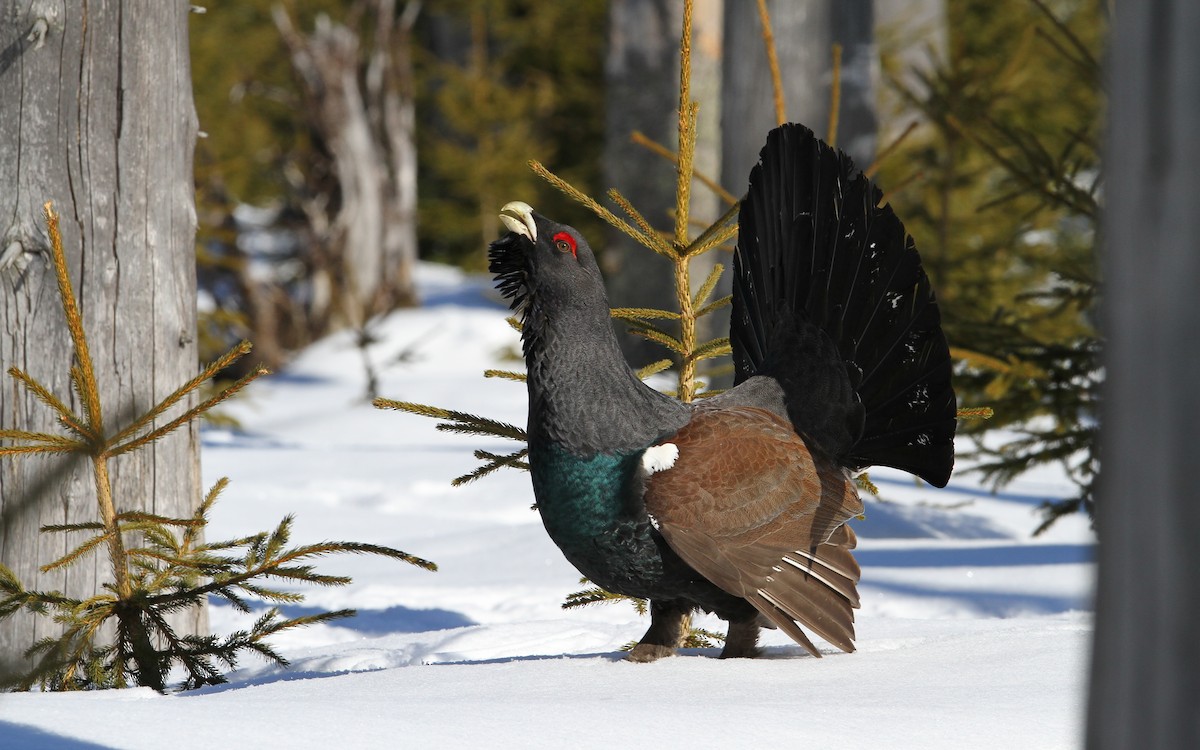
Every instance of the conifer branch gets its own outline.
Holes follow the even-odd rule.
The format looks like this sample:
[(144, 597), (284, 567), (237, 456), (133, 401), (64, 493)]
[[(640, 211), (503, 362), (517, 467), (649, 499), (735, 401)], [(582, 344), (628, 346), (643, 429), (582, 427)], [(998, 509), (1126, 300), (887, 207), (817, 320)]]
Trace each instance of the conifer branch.
[(43, 205), (43, 214), (47, 224), (55, 273), (63, 309), (78, 365), (72, 373), (84, 407), (88, 425), (92, 433), (98, 436), (103, 434), (103, 423), (97, 383), (79, 309), (67, 271), (67, 264), (62, 244), (58, 215), (54, 212), (52, 203), (48, 202)]
[(640, 321), (630, 322), (628, 329), (631, 334), (639, 336), (655, 342), (683, 357), (688, 355), (687, 349), (679, 340), (662, 330)]
[(773, 31), (769, 13), (765, 0), (758, 0), (757, 4), (758, 12), (762, 27), (762, 34), (768, 62), (772, 84), (774, 105), (777, 125), (782, 125), (787, 122), (786, 111), (780, 70)]
[(103, 531), (105, 527), (102, 523), (96, 522), (82, 522), (84, 523), (62, 524), (56, 524), (44, 525), (39, 528), (39, 532), (45, 533), (64, 532), (87, 531)]
[(653, 308), (611, 308), (610, 313), (611, 317), (628, 321), (641, 322), (652, 319), (665, 319), (678, 320), (680, 317), (679, 313)]
[(528, 463), (523, 460), (528, 454), (528, 448), (506, 455), (500, 455), (477, 449), (474, 454), (476, 458), (487, 462), (470, 473), (457, 477), (450, 484), (455, 487), (464, 485), (506, 467), (528, 470)]
[(107, 450), (105, 455), (110, 458), (144, 446), (167, 435), (180, 427), (189, 423), (218, 404), (230, 398), (258, 378), (270, 372), (264, 367), (258, 366), (231, 385), (161, 427), (120, 445), (115, 445)]
[[(560, 607), (565, 610), (603, 603), (628, 602), (633, 605), (638, 614), (643, 615), (647, 613), (647, 600), (640, 598), (615, 593), (596, 586), (568, 594), (566, 599)], [(581, 578), (579, 583), (586, 584), (592, 583), (586, 578)]]
[(61, 557), (49, 563), (40, 566), (39, 570), (43, 573), (70, 565), (72, 563), (101, 545), (109, 541), (109, 534), (105, 533), (92, 537)]
[(658, 253), (667, 257), (674, 257), (675, 251), (659, 232), (653, 228), (642, 214), (615, 188), (611, 188), (608, 192), (609, 198), (626, 213), (646, 238), (651, 239), (654, 244), (653, 249)]
[(527, 374), (512, 371), (508, 371), (493, 369), (486, 369), (483, 374), (485, 378), (498, 378), (521, 382), (526, 382), (527, 378)]
[[(108, 440), (109, 445), (117, 445), (156, 419), (181, 400), (252, 350), (251, 342), (243, 340), (215, 361), (206, 366), (201, 372), (158, 404)], [(257, 368), (255, 378), (267, 372), (264, 368)]]
[(437, 429), (468, 434), (502, 437), (519, 441), (527, 441), (526, 431), (509, 424), (471, 414), (425, 405), (382, 398), (376, 398), (372, 404), (377, 408), (391, 409), (433, 418), (448, 420), (450, 422), (437, 425)]
[(725, 642), (725, 636), (720, 633), (700, 628), (690, 627), (682, 645), (683, 648), (714, 648), (720, 643)]
[(842, 49), (841, 44), (836, 42), (831, 45), (832, 61), (832, 72), (829, 120), (826, 141), (830, 148), (836, 148), (840, 116)]
[(97, 436), (83, 425), (72, 411), (47, 389), (26, 373), (13, 365), (7, 372), (40, 401), (55, 411), (59, 420), (63, 425), (86, 441), (93, 442), (97, 441)]
[[(81, 443), (72, 441), (67, 443), (41, 443), (32, 445), (0, 447), (0, 456), (9, 455), (30, 454), (73, 453), (86, 452), (88, 447)], [(0, 434), (0, 438), (5, 437)]]
[(920, 123), (916, 120), (912, 120), (901, 133), (886, 146), (877, 153), (873, 162), (862, 173), (869, 179), (873, 178), (878, 171), (882, 162), (896, 150), (917, 128)]
[(731, 353), (731, 345), (728, 337), (721, 337), (704, 343), (698, 347), (688, 356), (691, 361), (696, 362), (720, 356), (726, 355)]
[(670, 368), (674, 364), (672, 360), (668, 359), (663, 359), (647, 365), (637, 370), (636, 374), (639, 379), (643, 380), (653, 375), (664, 371)]
[(854, 478), (854, 480), (859, 489), (866, 491), (878, 497), (880, 494), (878, 487), (872, 482), (867, 472), (863, 472)]
[(1074, 32), (1059, 18), (1050, 10), (1043, 0), (1031, 0), (1038, 10), (1049, 19), (1059, 33), (1063, 35), (1076, 51), (1078, 55), (1077, 63), (1088, 72), (1094, 81), (1101, 80), (1103, 68), (1096, 58)]
[[(661, 144), (649, 138), (639, 131), (634, 131), (631, 135), (631, 142), (641, 146), (677, 165), (678, 159), (676, 154)], [(723, 201), (728, 204), (736, 204), (738, 199), (722, 187), (715, 180), (698, 170), (693, 169), (693, 177), (707, 187)]]
[(46, 444), (73, 448), (86, 447), (82, 442), (61, 436), (49, 433), (32, 432), (19, 430), (0, 430), (0, 439), (25, 441), (35, 443)]
[[(712, 293), (724, 269), (722, 264), (716, 263), (702, 284), (693, 297), (692, 302), (694, 307), (700, 306), (704, 304)], [(703, 313), (697, 312), (697, 317), (700, 317)]]
[(731, 304), (732, 300), (732, 295), (728, 295), (718, 299), (703, 307), (696, 312), (696, 317), (701, 317), (721, 308)]
[[(9, 568), (0, 565), (0, 619), (24, 608), (53, 618), (64, 626), (62, 635), (41, 639), (25, 653), (34, 661), (29, 671), (10, 680), (6, 686), (29, 689), (37, 685), (54, 690), (125, 686), (131, 680), (164, 692), (168, 673), (176, 663), (186, 671), (185, 687), (224, 682), (213, 660), (233, 666), (240, 651), (251, 650), (278, 659), (278, 655), (261, 639), (282, 629), (349, 616), (349, 609), (280, 621), (274, 613), (262, 618), (251, 631), (221, 641), (211, 636), (178, 636), (165, 618), (168, 613), (203, 604), (208, 594), (218, 595), (240, 609), (249, 608), (239, 591), (271, 601), (299, 602), (303, 595), (262, 585), (264, 577), (322, 585), (345, 585), (350, 578), (319, 574), (308, 561), (331, 553), (376, 554), (435, 571), (434, 563), (390, 547), (352, 542), (326, 542), (287, 548), (292, 520), (287, 516), (273, 532), (206, 544), (199, 542), (209, 511), (228, 479), (218, 480), (189, 519), (138, 511), (117, 512), (113, 499), (108, 460), (162, 437), (235, 393), (264, 372), (261, 367), (161, 428), (133, 437), (247, 351), (247, 343), (234, 348), (106, 442), (103, 438), (102, 412), (94, 372), (76, 300), (68, 277), (56, 216), (48, 203), (45, 208), (61, 300), (75, 350), (76, 364), (70, 368), (71, 383), (84, 406), (83, 419), (71, 413), (63, 403), (25, 373), (13, 368), (9, 374), (50, 408), (77, 438), (20, 430), (0, 430), (0, 438), (27, 444), (0, 448), (0, 455), (78, 452), (91, 457), (100, 520), (43, 526), (42, 533), (91, 532), (85, 541), (40, 569), (45, 572), (65, 568), (106, 544), (115, 582), (102, 584), (105, 591), (82, 601), (51, 591), (26, 591)], [(101, 630), (115, 624), (116, 640), (111, 645), (95, 646)], [(123, 533), (140, 537), (141, 545), (125, 549)], [(226, 550), (245, 551), (239, 556), (214, 554)]]
[(956, 419), (991, 419), (994, 415), (994, 410), (990, 407), (965, 407), (957, 409)]
[(737, 234), (738, 228), (737, 220), (741, 202), (735, 202), (725, 213), (706, 229), (691, 243), (686, 252), (689, 257), (702, 254), (713, 248), (721, 245)]
[(566, 181), (554, 174), (538, 161), (529, 161), (529, 166), (531, 170), (549, 183), (553, 187), (589, 209), (598, 217), (642, 245), (658, 252), (655, 239), (645, 235), (635, 227), (624, 221)]

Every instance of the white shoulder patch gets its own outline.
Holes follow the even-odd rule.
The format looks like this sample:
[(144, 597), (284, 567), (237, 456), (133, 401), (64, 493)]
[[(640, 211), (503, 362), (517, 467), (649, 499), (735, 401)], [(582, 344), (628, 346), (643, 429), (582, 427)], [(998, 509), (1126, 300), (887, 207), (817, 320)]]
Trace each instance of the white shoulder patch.
[(652, 446), (644, 452), (641, 463), (642, 468), (647, 475), (673, 468), (679, 453), (677, 446), (671, 443), (666, 443), (658, 446)]

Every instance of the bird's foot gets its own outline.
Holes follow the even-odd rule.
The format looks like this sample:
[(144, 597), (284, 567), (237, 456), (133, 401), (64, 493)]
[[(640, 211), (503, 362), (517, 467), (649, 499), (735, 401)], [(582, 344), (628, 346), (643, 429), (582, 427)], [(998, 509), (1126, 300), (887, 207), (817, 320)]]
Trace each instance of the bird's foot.
[(676, 648), (669, 646), (641, 642), (636, 645), (626, 655), (626, 660), (637, 663), (646, 663), (658, 660), (658, 659), (675, 655)]
[(723, 659), (734, 658), (754, 658), (760, 656), (762, 652), (758, 645), (758, 640), (760, 627), (756, 619), (745, 621), (730, 621), (724, 647), (719, 658)]
[(691, 609), (680, 605), (650, 601), (651, 624), (647, 631), (636, 646), (627, 654), (626, 659), (638, 663), (646, 663), (675, 654), (678, 647), (682, 645), (688, 633), (691, 619)]

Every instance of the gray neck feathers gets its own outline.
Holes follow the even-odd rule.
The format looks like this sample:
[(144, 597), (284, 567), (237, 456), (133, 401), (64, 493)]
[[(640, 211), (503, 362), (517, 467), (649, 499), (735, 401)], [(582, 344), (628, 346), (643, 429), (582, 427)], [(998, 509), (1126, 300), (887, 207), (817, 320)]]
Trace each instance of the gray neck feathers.
[(531, 448), (544, 440), (581, 455), (624, 453), (643, 449), (657, 439), (678, 429), (689, 419), (687, 407), (641, 383), (625, 361), (614, 334), (606, 299), (602, 297), (584, 305), (581, 301), (531, 310), (524, 324), (530, 405), (529, 426)]

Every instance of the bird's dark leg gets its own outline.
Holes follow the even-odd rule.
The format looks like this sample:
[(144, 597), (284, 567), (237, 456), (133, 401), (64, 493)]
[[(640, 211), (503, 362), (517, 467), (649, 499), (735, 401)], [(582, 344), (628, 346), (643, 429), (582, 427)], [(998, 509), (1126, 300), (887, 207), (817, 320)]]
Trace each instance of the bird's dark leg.
[(724, 647), (720, 655), (721, 659), (732, 658), (753, 658), (758, 656), (762, 653), (758, 647), (758, 640), (760, 628), (757, 617), (753, 617), (747, 620), (730, 620)]
[(651, 625), (637, 645), (628, 654), (626, 659), (636, 662), (650, 662), (663, 657), (674, 655), (677, 649), (684, 643), (690, 627), (691, 608), (675, 602), (650, 601)]

